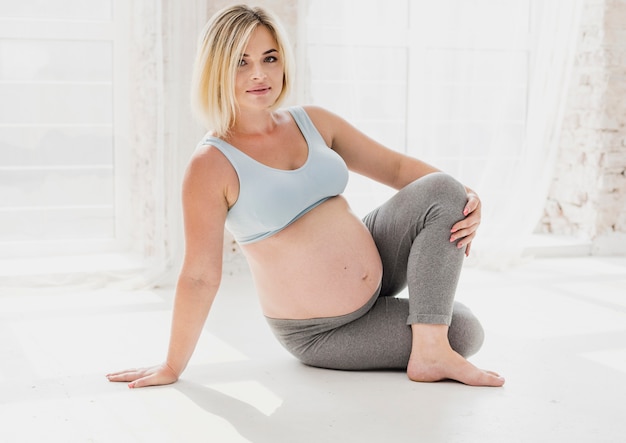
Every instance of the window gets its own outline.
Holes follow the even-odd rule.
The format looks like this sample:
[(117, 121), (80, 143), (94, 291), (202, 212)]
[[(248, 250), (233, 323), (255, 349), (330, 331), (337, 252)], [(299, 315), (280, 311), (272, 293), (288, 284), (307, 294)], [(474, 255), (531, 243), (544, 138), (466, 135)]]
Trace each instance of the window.
[(522, 148), (525, 134), (528, 92), (530, 44), (530, 0), (484, 0), (469, 2), (458, 0), (446, 0), (435, 2), (417, 2), (411, 12), (410, 66), (411, 90), (409, 97), (409, 153), (424, 159), (472, 186), (478, 186), (487, 165), (497, 162), (503, 175), (495, 181), (504, 184)]
[[(316, 0), (307, 2), (306, 19), (306, 69), (312, 80), (308, 100), (338, 112), (366, 133), (390, 147), (402, 151), (431, 163), (458, 178), (469, 186), (477, 186), (488, 162), (499, 162), (502, 173), (507, 174), (506, 165), (514, 164), (523, 143), (526, 120), (530, 46), (531, 0), (484, 0), (468, 2), (461, 0), (384, 0), (345, 1)], [(362, 214), (387, 197), (391, 191), (353, 175), (347, 191), (357, 213)]]
[[(409, 56), (409, 0), (394, 0), (390, 3), (377, 0), (347, 0), (340, 2), (329, 0), (308, 1), (308, 10), (303, 14), (306, 19), (306, 71), (310, 77), (310, 97), (305, 100), (325, 107), (337, 113), (372, 137), (392, 148), (403, 150), (407, 144), (407, 108)], [(346, 193), (355, 212), (362, 215), (372, 207), (372, 203), (384, 201), (390, 194), (390, 190), (352, 173)]]
[(64, 253), (88, 253), (118, 250), (125, 246), (124, 220), (128, 215), (128, 197), (123, 191), (127, 182), (125, 148), (128, 114), (126, 109), (127, 67), (123, 48), (126, 13), (121, 7), (124, 3), (113, 0), (22, 0), (18, 2), (0, 0), (0, 134), (0, 259)]

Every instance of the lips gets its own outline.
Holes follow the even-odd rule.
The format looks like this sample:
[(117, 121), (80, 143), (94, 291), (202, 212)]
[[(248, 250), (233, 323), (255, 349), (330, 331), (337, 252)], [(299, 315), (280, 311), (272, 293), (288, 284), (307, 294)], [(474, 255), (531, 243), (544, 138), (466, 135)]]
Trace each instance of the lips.
[(251, 89), (247, 91), (248, 93), (257, 94), (262, 94), (270, 91), (272, 89), (268, 86), (261, 86), (263, 87), (258, 87)]

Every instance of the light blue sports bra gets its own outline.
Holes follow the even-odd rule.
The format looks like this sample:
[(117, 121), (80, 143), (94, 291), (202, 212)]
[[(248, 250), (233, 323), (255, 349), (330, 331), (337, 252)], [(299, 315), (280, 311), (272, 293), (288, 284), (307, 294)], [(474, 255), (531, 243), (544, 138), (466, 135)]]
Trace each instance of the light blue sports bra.
[(328, 146), (302, 107), (292, 107), (288, 109), (308, 144), (308, 157), (303, 166), (294, 170), (275, 169), (260, 163), (223, 140), (212, 136), (207, 136), (199, 145), (213, 145), (225, 155), (236, 171), (239, 181), (239, 195), (237, 200), (227, 213), (226, 227), (240, 244), (253, 243), (274, 235), (329, 198), (340, 194), (344, 191), (348, 181), (348, 169), (343, 159)]

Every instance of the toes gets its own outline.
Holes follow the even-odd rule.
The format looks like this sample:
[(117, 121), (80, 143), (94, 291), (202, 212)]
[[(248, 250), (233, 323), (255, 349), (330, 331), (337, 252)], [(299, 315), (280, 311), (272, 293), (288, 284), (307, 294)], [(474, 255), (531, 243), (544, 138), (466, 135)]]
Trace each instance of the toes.
[(485, 379), (485, 385), (490, 386), (501, 386), (505, 383), (505, 379), (498, 374), (492, 371), (484, 371), (486, 376)]

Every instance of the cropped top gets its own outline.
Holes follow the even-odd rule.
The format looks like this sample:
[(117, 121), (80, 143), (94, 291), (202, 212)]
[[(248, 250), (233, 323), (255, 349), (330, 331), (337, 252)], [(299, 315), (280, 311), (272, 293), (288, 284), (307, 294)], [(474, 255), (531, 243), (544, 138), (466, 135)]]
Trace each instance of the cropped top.
[(306, 112), (302, 107), (290, 107), (288, 109), (304, 137), (308, 147), (307, 161), (299, 168), (294, 170), (277, 169), (262, 164), (223, 140), (212, 136), (205, 137), (200, 145), (212, 145), (221, 151), (229, 161), (237, 173), (239, 182), (239, 196), (234, 205), (229, 209), (226, 220), (226, 227), (240, 244), (253, 243), (269, 237), (277, 233), (329, 198), (340, 194), (344, 191), (348, 181), (348, 169), (343, 159), (334, 151), (328, 147)]

